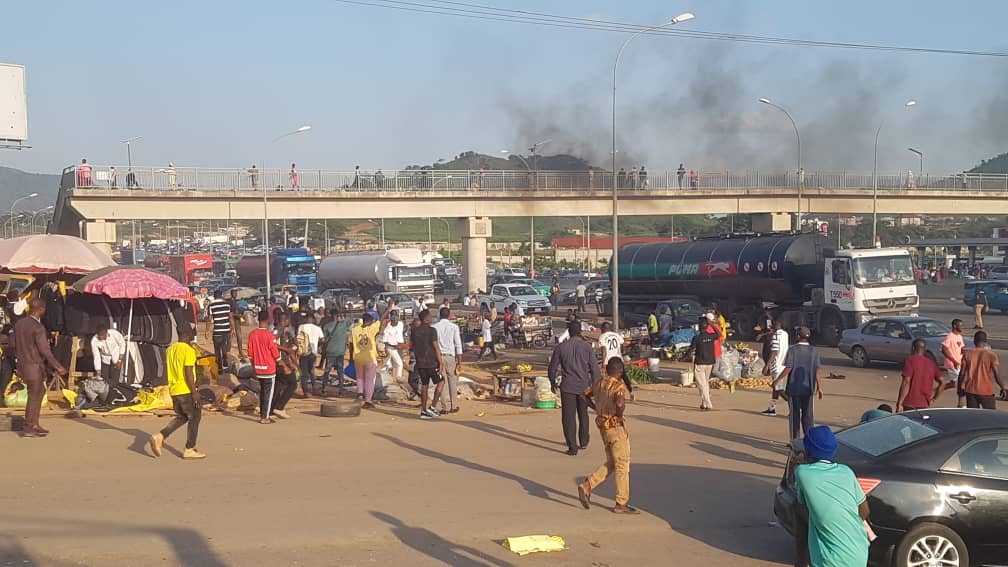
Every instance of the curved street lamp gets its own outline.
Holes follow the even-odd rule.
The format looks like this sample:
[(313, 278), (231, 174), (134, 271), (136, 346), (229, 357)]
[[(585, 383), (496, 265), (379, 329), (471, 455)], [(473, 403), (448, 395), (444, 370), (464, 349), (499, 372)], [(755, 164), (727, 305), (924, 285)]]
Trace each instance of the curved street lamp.
[[(265, 250), (265, 275), (267, 299), (272, 297), (271, 276), (271, 271), (269, 257), (270, 252), (269, 243), (268, 212), (268, 192), (265, 181), (262, 183), (263, 193), (263, 242)], [(271, 141), (271, 145), (286, 137), (310, 131), (312, 127), (309, 125), (303, 125), (297, 129), (278, 136)], [(264, 160), (263, 165), (263, 170), (266, 169)]]
[(18, 198), (13, 201), (10, 208), (9, 222), (10, 224), (10, 237), (13, 238), (14, 236), (14, 210), (17, 204), (23, 200), (35, 198), (40, 195), (37, 193), (30, 193), (32, 194), (25, 195)]
[[(878, 154), (878, 143), (880, 132), (886, 120), (884, 116), (876, 131), (874, 147), (873, 180), (873, 193), (872, 234), (872, 246), (874, 247), (878, 239), (877, 224), (877, 195), (878, 187), (877, 176)], [(904, 104), (904, 108), (909, 108), (917, 105), (916, 100), (909, 100)]]
[(791, 122), (795, 132), (797, 141), (797, 174), (798, 178), (797, 187), (797, 202), (795, 228), (795, 232), (801, 232), (802, 223), (801, 212), (801, 206), (803, 177), (801, 143), (799, 131), (796, 122), (787, 110), (783, 107), (774, 103), (767, 98), (759, 98), (759, 102), (773, 107), (781, 111)]
[(658, 25), (639, 30), (626, 39), (618, 51), (613, 67), (612, 104), (612, 146), (611, 151), (612, 165), (612, 252), (610, 264), (610, 269), (612, 288), (612, 298), (613, 306), (612, 313), (613, 325), (617, 330), (620, 326), (619, 313), (619, 274), (618, 251), (618, 191), (616, 179), (616, 166), (617, 88), (618, 66), (622, 55), (627, 46), (635, 39), (642, 34), (659, 30), (695, 18), (694, 14), (687, 12)]

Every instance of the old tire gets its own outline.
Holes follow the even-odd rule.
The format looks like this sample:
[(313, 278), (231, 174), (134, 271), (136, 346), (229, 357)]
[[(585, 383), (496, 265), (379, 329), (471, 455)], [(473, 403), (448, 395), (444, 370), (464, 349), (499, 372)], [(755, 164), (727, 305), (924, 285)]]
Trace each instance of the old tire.
[(953, 530), (941, 524), (925, 522), (914, 526), (903, 538), (897, 548), (896, 555), (896, 567), (908, 567), (912, 565), (929, 564), (928, 560), (939, 559), (941, 565), (951, 567), (969, 567), (970, 563), (967, 547), (960, 536)]
[(24, 423), (24, 417), (21, 415), (2, 415), (0, 418), (0, 431), (19, 431), (23, 429)]
[(851, 358), (854, 365), (859, 368), (865, 368), (870, 364), (870, 360), (866, 351), (862, 346), (853, 346), (851, 353)]
[(346, 400), (344, 401), (339, 401), (322, 403), (320, 409), (320, 415), (323, 417), (356, 417), (360, 415), (361, 409), (360, 403), (355, 400)]

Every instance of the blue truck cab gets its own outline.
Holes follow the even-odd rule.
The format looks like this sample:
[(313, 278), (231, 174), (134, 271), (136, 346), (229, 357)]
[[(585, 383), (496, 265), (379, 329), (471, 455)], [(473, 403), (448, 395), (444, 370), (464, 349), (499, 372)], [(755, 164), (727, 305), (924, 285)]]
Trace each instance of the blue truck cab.
[(274, 285), (283, 284), (295, 286), (299, 294), (305, 296), (318, 294), (318, 270), (316, 258), (310, 251), (304, 248), (282, 248), (276, 250), (272, 258), (272, 268), (275, 275), (271, 275)]

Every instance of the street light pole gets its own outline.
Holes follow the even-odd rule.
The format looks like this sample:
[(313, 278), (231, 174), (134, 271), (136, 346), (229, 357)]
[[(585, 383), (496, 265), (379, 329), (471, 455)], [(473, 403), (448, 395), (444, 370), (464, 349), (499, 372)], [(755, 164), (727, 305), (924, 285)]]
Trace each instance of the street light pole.
[(446, 251), (448, 254), (448, 258), (450, 259), (452, 258), (451, 253), (451, 225), (449, 221), (443, 218), (435, 217), (439, 220), (445, 223), (447, 232), (447, 247)]
[[(873, 181), (873, 193), (872, 234), (872, 247), (874, 247), (878, 239), (877, 224), (877, 195), (878, 187), (877, 176), (878, 154), (878, 143), (880, 132), (885, 122), (885, 117), (883, 117), (876, 131), (874, 147), (873, 173), (872, 177)], [(916, 100), (909, 100), (904, 105), (905, 109), (916, 105)]]
[[(269, 238), (268, 213), (268, 193), (264, 177), (262, 184), (263, 192), (263, 239), (265, 259), (265, 278), (267, 299), (272, 297), (271, 277)], [(271, 145), (286, 137), (306, 132), (313, 128), (309, 125), (303, 125), (295, 130), (281, 135), (272, 140)], [(267, 169), (264, 160), (262, 163), (264, 172)]]
[(10, 222), (10, 237), (13, 238), (14, 236), (14, 209), (18, 203), (24, 200), (33, 198), (38, 197), (38, 193), (31, 193), (31, 194), (22, 196), (14, 200), (11, 205), (10, 210), (10, 214), (9, 218)]
[(915, 154), (919, 157), (920, 162), (919, 163), (919, 167), (918, 176), (922, 176), (924, 172), (923, 167), (923, 153), (916, 149), (912, 148), (908, 148), (908, 151)]
[(654, 31), (695, 18), (694, 14), (687, 12), (661, 24), (640, 30), (630, 36), (622, 45), (617, 54), (613, 68), (612, 103), (612, 208), (612, 254), (610, 264), (610, 269), (612, 288), (612, 300), (613, 304), (612, 315), (614, 328), (618, 329), (620, 324), (619, 313), (619, 275), (618, 252), (618, 195), (616, 177), (616, 162), (617, 88), (618, 66), (622, 55), (627, 46), (641, 34)]
[(795, 222), (795, 232), (801, 232), (802, 227), (801, 206), (803, 178), (801, 143), (799, 131), (796, 122), (787, 110), (766, 98), (760, 98), (759, 102), (769, 105), (783, 112), (791, 122), (795, 132), (797, 141), (797, 175), (798, 179), (797, 184), (797, 204)]
[(143, 138), (143, 136), (137, 136), (123, 141), (121, 142), (127, 145), (128, 167), (128, 171), (131, 171), (132, 162), (131, 159), (131, 143), (139, 140)]

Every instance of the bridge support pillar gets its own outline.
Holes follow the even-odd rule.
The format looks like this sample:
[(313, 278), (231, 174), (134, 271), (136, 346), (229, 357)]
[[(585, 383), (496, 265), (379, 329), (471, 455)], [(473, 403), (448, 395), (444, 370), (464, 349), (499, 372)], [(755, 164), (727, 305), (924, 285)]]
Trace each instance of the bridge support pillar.
[(116, 224), (113, 222), (107, 222), (103, 220), (98, 220), (94, 221), (84, 221), (81, 226), (81, 237), (105, 252), (111, 255), (116, 244), (117, 240)]
[(469, 217), (459, 221), (463, 253), (463, 270), (465, 278), (465, 292), (469, 294), (482, 290), (486, 291), (487, 239), (492, 236), (492, 226), (491, 219), (487, 217)]
[(789, 231), (792, 227), (792, 219), (790, 213), (760, 213), (751, 215), (752, 232), (763, 233), (770, 232)]

